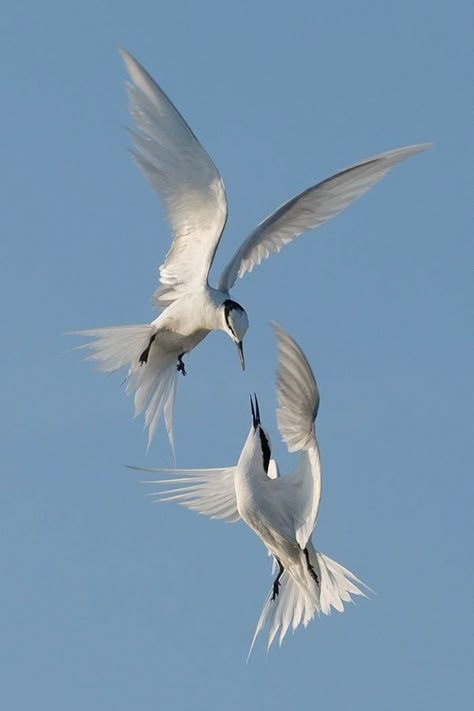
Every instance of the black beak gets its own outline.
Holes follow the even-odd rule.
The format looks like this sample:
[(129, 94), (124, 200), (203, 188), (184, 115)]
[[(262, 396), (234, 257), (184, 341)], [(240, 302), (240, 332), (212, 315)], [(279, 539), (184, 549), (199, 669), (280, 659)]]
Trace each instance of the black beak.
[(236, 345), (239, 355), (241, 367), (244, 372), (245, 369), (245, 363), (243, 349), (243, 342), (241, 341), (237, 343), (236, 344)]
[(250, 395), (251, 410), (254, 430), (258, 429), (257, 428), (260, 424), (260, 415), (258, 402), (256, 394), (254, 393), (255, 404), (255, 408), (252, 398)]

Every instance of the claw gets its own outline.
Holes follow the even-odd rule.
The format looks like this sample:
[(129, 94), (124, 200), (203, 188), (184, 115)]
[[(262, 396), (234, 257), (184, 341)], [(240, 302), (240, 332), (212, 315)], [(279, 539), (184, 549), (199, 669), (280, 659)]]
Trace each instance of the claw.
[(141, 366), (147, 363), (150, 347), (149, 345), (143, 352), (140, 357), (139, 359), (139, 363)]
[(145, 349), (142, 353), (139, 358), (139, 362), (140, 366), (142, 366), (147, 363), (151, 346), (155, 339), (156, 335), (155, 333), (150, 339), (148, 346)]
[(319, 578), (314, 569), (314, 568), (310, 562), (308, 549), (306, 548), (305, 547), (304, 551), (308, 568), (309, 571), (311, 575), (315, 581), (318, 587), (319, 587), (320, 583), (319, 582)]
[(185, 377), (187, 373), (188, 372), (186, 372), (184, 363), (182, 359), (184, 353), (183, 353), (178, 356), (178, 363), (176, 367), (178, 372), (181, 372)]
[(281, 587), (280, 579), (283, 574), (284, 570), (284, 568), (282, 564), (279, 560), (275, 558), (275, 559), (278, 564), (279, 568), (279, 572), (273, 584), (272, 602), (273, 601), (274, 601), (278, 595), (279, 593), (280, 585)]

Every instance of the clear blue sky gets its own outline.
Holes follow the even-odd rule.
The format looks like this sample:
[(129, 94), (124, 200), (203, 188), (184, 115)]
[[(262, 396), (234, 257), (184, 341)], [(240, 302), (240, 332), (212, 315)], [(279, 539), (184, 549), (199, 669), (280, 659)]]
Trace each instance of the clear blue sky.
[[(473, 261), (472, 225), (468, 222), (472, 169), (469, 52), (473, 15), (472, 4), (408, 0), (397, 2), (248, 2), (134, 1), (31, 2), (6, 4), (2, 11), (2, 128), (1, 213), (2, 251), (2, 467), (1, 482), (0, 707), (6, 711), (113, 711), (323, 708), (332, 710), (468, 709), (471, 697), (473, 554), (469, 536), (473, 489), (472, 445)], [(271, 579), (269, 560), (261, 543), (243, 526), (211, 521), (178, 507), (150, 505), (128, 464), (170, 466), (173, 462), (162, 431), (145, 457), (146, 437), (121, 386), (122, 377), (98, 374), (71, 349), (78, 343), (61, 335), (67, 330), (148, 321), (155, 317), (148, 300), (156, 286), (156, 271), (169, 245), (169, 234), (156, 198), (130, 159), (123, 66), (116, 48), (122, 44), (136, 55), (169, 94), (220, 168), (229, 198), (229, 220), (214, 275), (256, 223), (289, 197), (348, 164), (405, 144), (433, 140), (435, 148), (398, 166), (382, 183), (331, 223), (303, 237), (242, 280), (233, 294), (247, 309), (252, 323), (246, 339), (247, 373), (240, 373), (235, 350), (224, 334), (212, 334), (187, 361), (188, 377), (178, 384), (176, 443), (179, 466), (233, 465), (250, 426), (248, 394), (256, 390), (283, 469), (293, 464), (277, 437), (274, 414), (275, 343), (267, 321), (276, 320), (301, 344), (314, 368), (322, 395), (318, 427), (323, 466), (323, 501), (314, 540), (316, 547), (351, 569), (377, 591), (377, 596), (289, 635), (282, 648), (266, 654), (260, 642), (248, 667), (244, 658)]]

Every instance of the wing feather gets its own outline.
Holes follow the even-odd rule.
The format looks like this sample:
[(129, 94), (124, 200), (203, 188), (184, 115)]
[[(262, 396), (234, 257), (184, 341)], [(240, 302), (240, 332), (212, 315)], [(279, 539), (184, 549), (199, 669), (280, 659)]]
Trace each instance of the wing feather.
[(235, 477), (235, 467), (210, 469), (167, 469), (130, 467), (139, 471), (156, 472), (163, 475), (169, 474), (172, 478), (162, 478), (142, 483), (164, 486), (172, 485), (172, 488), (165, 488), (149, 494), (156, 502), (173, 501), (190, 509), (213, 518), (223, 519), (229, 522), (235, 522), (241, 519), (238, 512), (234, 481)]
[(393, 167), (402, 160), (428, 148), (431, 144), (419, 144), (390, 151), (373, 157), (345, 169), (316, 185), (309, 188), (284, 204), (262, 222), (248, 237), (234, 255), (220, 277), (218, 288), (227, 292), (231, 289), (237, 278), (241, 278), (272, 253), (279, 252), (283, 246), (305, 231), (315, 228), (335, 216), (372, 187)]
[(271, 323), (276, 335), (279, 354), (279, 363), (277, 375), (277, 422), (280, 433), (287, 446), (289, 452), (301, 451), (294, 469), (288, 477), (283, 477), (274, 482), (277, 486), (288, 491), (292, 495), (283, 495), (294, 521), (297, 542), (304, 550), (310, 537), (316, 522), (321, 493), (321, 474), (319, 449), (314, 429), (314, 423), (318, 412), (320, 399), (316, 381), (310, 366), (302, 350), (292, 338), (277, 324)]
[(316, 382), (310, 366), (303, 352), (294, 340), (280, 327), (276, 323), (271, 323), (276, 335), (279, 354), (279, 363), (277, 375), (277, 398), (279, 406), (277, 410), (277, 422), (280, 433), (287, 446), (289, 452), (295, 452), (313, 444), (314, 436), (314, 424), (319, 407), (320, 398)]
[(205, 284), (227, 216), (227, 204), (223, 182), (214, 164), (174, 105), (139, 63), (126, 50), (120, 50), (132, 83), (128, 87), (131, 112), (138, 130), (131, 132), (134, 145), (133, 154), (137, 163), (158, 195), (173, 233), (173, 241), (164, 262), (160, 268), (160, 288), (155, 292), (154, 301), (157, 306), (162, 308), (186, 293)]

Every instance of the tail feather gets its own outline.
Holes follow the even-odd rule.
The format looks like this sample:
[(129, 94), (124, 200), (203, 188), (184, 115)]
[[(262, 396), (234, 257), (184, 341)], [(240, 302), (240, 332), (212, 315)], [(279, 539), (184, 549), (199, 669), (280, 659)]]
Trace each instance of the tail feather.
[(367, 597), (366, 593), (359, 589), (355, 583), (361, 585), (370, 591), (370, 588), (350, 571), (328, 557), (316, 551), (315, 552), (319, 562), (320, 574), (320, 605), (322, 613), (328, 615), (331, 611), (331, 606), (341, 613), (344, 608), (343, 602), (352, 602), (351, 595), (360, 595)]
[(281, 577), (281, 585), (279, 595), (273, 601), (273, 586), (268, 595), (258, 621), (251, 644), (247, 659), (249, 659), (258, 635), (268, 622), (269, 631), (267, 641), (267, 652), (280, 629), (279, 644), (281, 645), (290, 625), (294, 631), (302, 622), (306, 626), (312, 618), (317, 607), (315, 595), (311, 593), (311, 589), (303, 589), (286, 570)]
[(171, 447), (174, 454), (174, 443), (173, 422), (177, 380), (176, 357), (172, 354), (167, 353), (154, 344), (149, 356), (147, 364), (143, 367), (136, 364), (130, 368), (127, 385), (127, 395), (135, 391), (135, 417), (145, 410), (145, 427), (148, 427), (148, 437), (147, 452), (149, 448), (157, 427), (159, 420), (163, 416)]
[(290, 625), (294, 631), (301, 623), (306, 627), (316, 613), (330, 614), (331, 607), (342, 613), (345, 603), (352, 602), (352, 595), (360, 595), (367, 597), (366, 593), (358, 587), (356, 583), (368, 589), (366, 585), (348, 570), (325, 555), (315, 550), (310, 546), (310, 562), (319, 580), (318, 586), (308, 570), (303, 555), (300, 564), (286, 570), (282, 575), (280, 593), (273, 601), (273, 587), (267, 597), (258, 621), (248, 655), (249, 659), (258, 635), (268, 623), (267, 651), (279, 632), (279, 644), (281, 645)]
[(107, 372), (114, 372), (138, 360), (140, 355), (146, 347), (153, 331), (153, 327), (147, 323), (146, 325), (132, 325), (117, 327), (101, 328), (70, 332), (73, 335), (78, 335), (95, 338), (95, 340), (81, 345), (78, 349), (87, 349), (94, 351), (85, 359), (96, 362), (98, 369)]
[(148, 429), (148, 449), (154, 436), (158, 422), (163, 417), (170, 444), (174, 455), (174, 445), (173, 422), (177, 379), (176, 356), (161, 349), (155, 340), (150, 351), (146, 364), (141, 365), (138, 359), (149, 343), (154, 331), (153, 326), (147, 324), (96, 329), (74, 332), (80, 335), (93, 337), (94, 340), (79, 347), (94, 351), (86, 358), (97, 363), (99, 369), (108, 372), (114, 372), (129, 365), (126, 389), (127, 396), (134, 393), (135, 417), (145, 410), (145, 425)]

